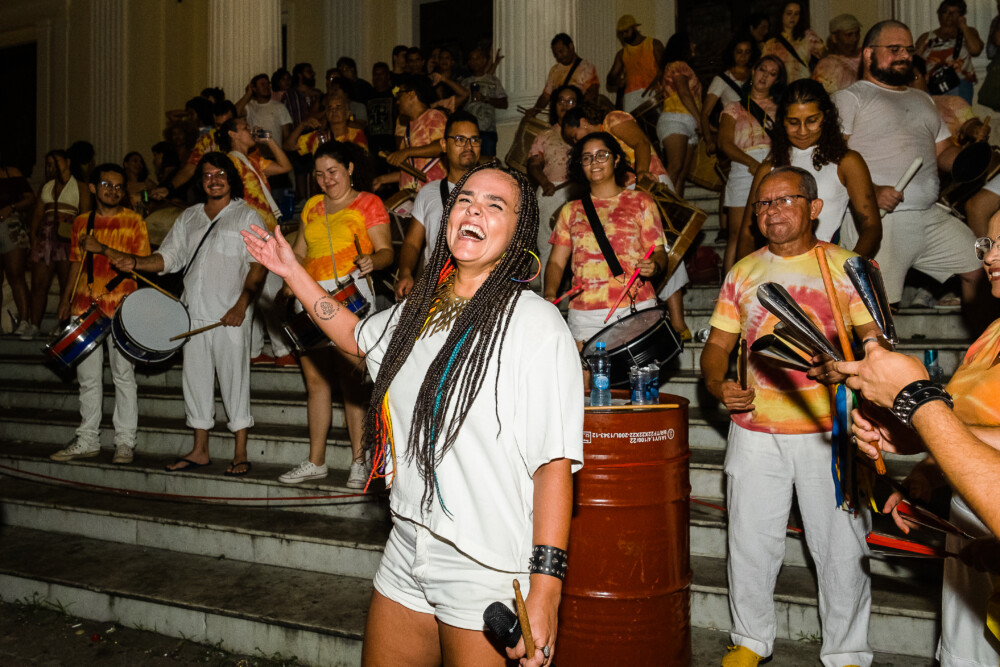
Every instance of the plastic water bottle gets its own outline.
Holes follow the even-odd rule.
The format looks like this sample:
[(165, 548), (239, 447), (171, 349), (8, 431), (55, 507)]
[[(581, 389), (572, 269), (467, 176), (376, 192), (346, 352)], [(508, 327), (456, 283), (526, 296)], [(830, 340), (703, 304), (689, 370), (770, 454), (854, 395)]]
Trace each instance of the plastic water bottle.
[(655, 360), (645, 367), (646, 383), (646, 404), (659, 405), (659, 376), (660, 368)]
[(648, 372), (646, 367), (642, 367), (634, 364), (630, 369), (631, 405), (645, 405), (648, 401)]
[(591, 378), (590, 406), (611, 406), (610, 375), (610, 363), (607, 355), (605, 343), (599, 340), (595, 346), (595, 352), (589, 359)]
[(944, 372), (939, 363), (938, 358), (938, 353), (936, 349), (927, 349), (924, 355), (924, 363), (931, 381), (941, 383), (944, 379)]

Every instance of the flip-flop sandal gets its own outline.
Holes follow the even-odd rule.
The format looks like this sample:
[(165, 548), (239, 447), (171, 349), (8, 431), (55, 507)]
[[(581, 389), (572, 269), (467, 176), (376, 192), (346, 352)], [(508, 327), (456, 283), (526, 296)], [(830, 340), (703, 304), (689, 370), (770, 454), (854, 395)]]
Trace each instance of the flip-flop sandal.
[[(246, 476), (252, 469), (252, 463), (249, 461), (242, 461), (238, 462), (232, 462), (229, 467), (224, 473), (225, 476), (238, 477)], [(241, 466), (245, 466), (245, 468), (241, 470), (235, 469)]]
[(164, 469), (168, 472), (178, 472), (192, 470), (194, 469), (211, 465), (211, 459), (206, 463), (199, 463), (187, 458), (177, 458), (173, 465), (180, 463), (185, 463), (185, 466), (177, 468), (172, 468), (166, 465)]

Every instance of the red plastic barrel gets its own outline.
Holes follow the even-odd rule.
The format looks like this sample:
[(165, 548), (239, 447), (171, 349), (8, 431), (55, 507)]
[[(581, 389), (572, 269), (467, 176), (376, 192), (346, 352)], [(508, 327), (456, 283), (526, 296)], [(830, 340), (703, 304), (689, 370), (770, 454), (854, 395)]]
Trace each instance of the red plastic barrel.
[[(569, 566), (563, 588), (555, 662), (562, 667), (625, 665), (691, 665), (690, 594), (688, 399), (662, 393), (659, 406), (587, 408), (584, 423), (584, 468), (574, 476), (574, 502), (569, 545)], [(627, 392), (615, 392), (617, 398), (627, 398)]]

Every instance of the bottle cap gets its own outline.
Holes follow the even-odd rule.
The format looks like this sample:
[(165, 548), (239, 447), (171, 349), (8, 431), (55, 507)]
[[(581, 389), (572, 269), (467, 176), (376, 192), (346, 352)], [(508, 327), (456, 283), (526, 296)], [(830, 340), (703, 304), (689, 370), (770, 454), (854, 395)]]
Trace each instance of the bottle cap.
[(595, 345), (595, 349), (599, 350), (603, 350), (606, 347), (604, 342), (602, 341), (598, 341)]

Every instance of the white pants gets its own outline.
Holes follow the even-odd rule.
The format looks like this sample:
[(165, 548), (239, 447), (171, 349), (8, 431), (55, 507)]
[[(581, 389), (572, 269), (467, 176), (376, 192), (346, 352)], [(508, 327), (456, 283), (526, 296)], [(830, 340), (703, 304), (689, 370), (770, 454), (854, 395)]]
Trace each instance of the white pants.
[[(250, 412), (250, 377), (249, 350), (251, 325), (253, 313), (248, 311), (241, 327), (222, 326), (190, 337), (183, 350), (183, 393), (188, 427), (195, 429), (212, 429), (215, 425), (215, 379), (217, 375), (221, 395), (228, 419), (227, 427), (234, 432), (253, 426), (254, 421)], [(214, 322), (192, 320), (191, 329), (209, 325)]]
[(728, 574), (730, 606), (732, 617), (731, 641), (765, 657), (771, 655), (776, 631), (774, 589), (785, 551), (786, 528), (794, 489), (805, 528), (805, 537), (817, 569), (819, 610), (823, 633), (821, 660), (826, 667), (871, 666), (873, 655), (867, 641), (871, 599), (869, 578), (865, 572), (866, 551), (864, 518), (836, 508), (831, 470), (831, 434), (781, 435), (753, 432), (731, 423), (725, 462), (729, 516), (728, 529)]
[(256, 303), (252, 329), (250, 353), (251, 358), (261, 355), (264, 349), (264, 332), (266, 327), (274, 358), (290, 354), (290, 348), (283, 332), (281, 319), (283, 315), (275, 308), (275, 300), (284, 283), (283, 278), (272, 272), (268, 272), (260, 295)]
[[(967, 566), (957, 559), (945, 559), (942, 599), (941, 635), (936, 656), (942, 667), (997, 667), (1000, 663), (1000, 643), (985, 626), (987, 601), (993, 590), (1000, 588), (1000, 577), (981, 572)], [(988, 528), (979, 520), (960, 496), (955, 492), (951, 502), (951, 521), (976, 538), (990, 535)], [(948, 535), (946, 539), (946, 547), (949, 551), (958, 552), (968, 544), (969, 540), (959, 536)]]
[(79, 388), (81, 423), (75, 433), (79, 441), (95, 449), (99, 447), (100, 424), (103, 410), (103, 371), (104, 349), (108, 348), (109, 365), (115, 389), (115, 405), (113, 415), (113, 423), (115, 430), (114, 445), (123, 444), (135, 448), (138, 415), (137, 386), (132, 362), (119, 351), (110, 336), (77, 364), (76, 369)]
[(552, 217), (568, 199), (570, 187), (563, 187), (550, 196), (543, 195), (541, 187), (537, 191), (537, 198), (539, 210), (539, 226), (537, 240), (539, 255), (542, 266), (542, 272), (536, 280), (532, 281), (531, 288), (540, 292), (542, 288), (542, 280), (552, 247), (549, 241), (553, 231), (550, 221)]

